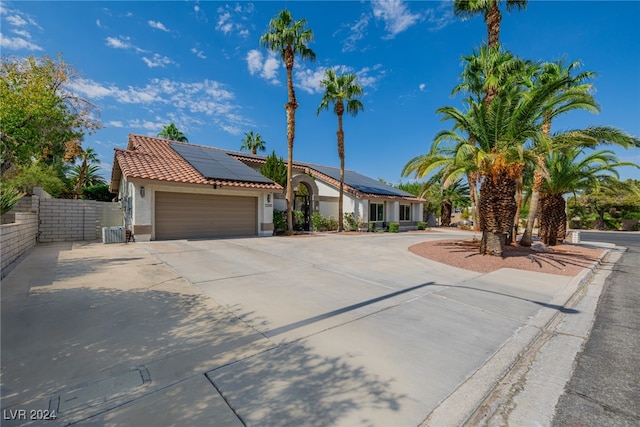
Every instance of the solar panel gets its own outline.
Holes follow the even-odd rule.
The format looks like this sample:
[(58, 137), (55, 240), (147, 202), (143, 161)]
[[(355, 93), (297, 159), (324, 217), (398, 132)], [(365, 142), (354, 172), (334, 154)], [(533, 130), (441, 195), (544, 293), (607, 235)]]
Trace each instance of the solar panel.
[(224, 151), (214, 148), (197, 146), (186, 144), (171, 142), (170, 146), (202, 175), (207, 178), (214, 179), (271, 184), (274, 182), (265, 177), (255, 170), (230, 156)]
[[(351, 187), (356, 189), (364, 193), (389, 196), (414, 197), (414, 195), (385, 184), (351, 170), (345, 170), (344, 182)], [(332, 167), (312, 164), (302, 164), (316, 170), (321, 173), (339, 181), (340, 177), (340, 169)]]

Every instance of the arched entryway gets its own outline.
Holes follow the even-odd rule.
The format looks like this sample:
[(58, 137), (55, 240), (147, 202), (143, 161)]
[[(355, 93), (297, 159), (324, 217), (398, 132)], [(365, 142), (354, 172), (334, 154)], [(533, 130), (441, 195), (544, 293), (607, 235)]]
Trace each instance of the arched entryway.
[(317, 200), (318, 190), (317, 186), (313, 178), (305, 174), (301, 174), (293, 177), (292, 181), (293, 187), (293, 201), (294, 229), (301, 231), (309, 231), (312, 229), (311, 220), (311, 214), (319, 209), (319, 204)]

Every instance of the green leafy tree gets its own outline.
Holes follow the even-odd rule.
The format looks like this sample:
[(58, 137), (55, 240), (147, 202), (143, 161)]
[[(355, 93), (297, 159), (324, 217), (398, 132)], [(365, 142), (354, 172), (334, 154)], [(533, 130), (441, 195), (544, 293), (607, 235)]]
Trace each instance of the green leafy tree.
[(508, 12), (515, 9), (521, 10), (527, 7), (527, 0), (454, 0), (453, 2), (454, 14), (464, 19), (472, 18), (478, 15), (483, 15), (487, 28), (488, 43), (489, 47), (493, 47), (499, 43), (499, 36), (502, 17), (499, 7), (499, 3), (504, 3)]
[(0, 66), (0, 130), (1, 172), (6, 173), (12, 166), (27, 167), (35, 159), (43, 161), (51, 165), (58, 165), (72, 160), (78, 154), (83, 137), (99, 129), (100, 124), (95, 106), (68, 89), (76, 78), (76, 72), (59, 57), (55, 60), (48, 57), (38, 58), (33, 56), (25, 57), (3, 57)]
[(157, 135), (159, 138), (167, 139), (178, 142), (185, 143), (189, 142), (188, 138), (184, 134), (184, 133), (179, 130), (173, 122), (168, 125), (164, 125), (162, 129)]
[(333, 109), (338, 119), (337, 141), (340, 164), (340, 177), (338, 211), (338, 232), (343, 231), (343, 221), (344, 217), (343, 208), (345, 155), (343, 121), (343, 115), (345, 111), (353, 116), (355, 116), (364, 109), (362, 102), (358, 99), (364, 94), (362, 87), (358, 83), (356, 74), (345, 74), (343, 70), (338, 76), (333, 69), (326, 69), (324, 78), (320, 82), (324, 89), (324, 91), (321, 102), (317, 110), (318, 116), (322, 110), (328, 110), (329, 106), (333, 104)]
[(266, 151), (265, 142), (262, 138), (259, 133), (255, 133), (252, 131), (245, 133), (244, 139), (242, 140), (243, 144), (240, 149), (250, 151), (256, 156), (258, 150), (262, 152)]
[(27, 194), (33, 194), (33, 188), (36, 186), (41, 187), (54, 197), (58, 197), (64, 194), (68, 185), (58, 176), (58, 172), (54, 166), (41, 162), (34, 162), (24, 167), (20, 167), (15, 175), (4, 183), (16, 189), (21, 192)]
[(274, 150), (266, 159), (265, 163), (261, 166), (259, 170), (262, 175), (281, 185), (284, 189), (286, 187), (287, 179), (287, 167), (282, 158), (277, 158)]
[[(285, 106), (287, 117), (287, 135), (288, 149), (287, 172), (287, 184), (291, 183), (293, 171), (293, 150), (295, 135), (295, 112), (298, 107), (292, 77), (295, 55), (304, 60), (315, 60), (316, 55), (307, 45), (313, 41), (313, 32), (305, 27), (307, 23), (305, 19), (294, 21), (291, 13), (287, 10), (282, 10), (269, 24), (268, 32), (261, 36), (260, 41), (261, 45), (270, 50), (279, 54), (285, 65), (287, 77), (288, 100)], [(293, 232), (293, 218), (292, 214), (293, 200), (293, 189), (291, 185), (287, 185), (286, 189), (287, 211), (287, 229), (289, 233)]]

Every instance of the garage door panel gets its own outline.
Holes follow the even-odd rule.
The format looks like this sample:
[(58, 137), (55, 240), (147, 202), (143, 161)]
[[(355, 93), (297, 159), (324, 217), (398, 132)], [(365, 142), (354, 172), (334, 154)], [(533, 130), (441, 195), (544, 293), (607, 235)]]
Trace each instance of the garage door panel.
[(155, 197), (155, 234), (157, 239), (203, 238), (212, 237), (253, 236), (257, 235), (257, 197), (231, 196), (215, 196), (195, 194), (156, 192)]

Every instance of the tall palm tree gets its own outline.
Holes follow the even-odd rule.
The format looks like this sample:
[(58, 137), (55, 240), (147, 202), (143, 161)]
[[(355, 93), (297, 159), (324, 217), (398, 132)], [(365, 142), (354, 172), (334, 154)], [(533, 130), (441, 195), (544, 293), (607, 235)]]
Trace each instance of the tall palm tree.
[(344, 176), (345, 150), (344, 144), (343, 115), (345, 111), (353, 116), (364, 110), (363, 104), (359, 99), (364, 93), (362, 87), (359, 85), (356, 74), (345, 74), (343, 70), (339, 76), (333, 69), (326, 69), (324, 78), (320, 82), (324, 88), (324, 92), (319, 106), (317, 110), (318, 116), (322, 110), (327, 110), (332, 103), (334, 107), (333, 110), (338, 119), (337, 141), (340, 164), (340, 177), (338, 211), (338, 232), (343, 231), (343, 210)]
[(260, 43), (266, 48), (279, 54), (285, 65), (287, 77), (288, 101), (285, 106), (287, 117), (287, 133), (288, 149), (287, 172), (287, 189), (286, 193), (287, 207), (287, 225), (289, 234), (293, 232), (292, 202), (293, 196), (292, 180), (293, 168), (293, 149), (295, 134), (295, 112), (298, 106), (293, 85), (292, 74), (295, 56), (299, 56), (304, 60), (315, 60), (316, 54), (306, 45), (313, 41), (313, 32), (309, 29), (304, 29), (307, 23), (305, 19), (294, 21), (290, 11), (282, 10), (277, 16), (270, 21), (268, 32), (261, 36)]
[[(484, 20), (487, 26), (488, 46), (493, 47), (499, 43), (499, 35), (502, 16), (499, 7), (500, 0), (453, 0), (454, 14), (464, 19), (471, 18), (481, 14), (484, 16)], [(516, 9), (521, 10), (526, 8), (527, 0), (505, 0), (501, 2), (506, 4), (507, 12)]]
[(170, 123), (169, 125), (165, 125), (162, 129), (157, 135), (158, 137), (175, 141), (185, 143), (189, 142), (188, 138), (178, 129), (174, 123)]
[(245, 133), (245, 138), (242, 140), (243, 144), (240, 149), (250, 151), (256, 156), (258, 150), (262, 152), (266, 151), (265, 142), (259, 133), (255, 133), (252, 131)]
[(88, 148), (82, 151), (78, 157), (82, 160), (80, 165), (78, 165), (77, 176), (77, 181), (76, 181), (74, 198), (77, 199), (81, 194), (83, 189), (86, 185), (87, 178), (89, 170), (91, 163), (101, 163), (97, 155), (97, 154), (93, 148)]
[(609, 150), (596, 151), (585, 155), (585, 148), (577, 147), (562, 150), (555, 150), (549, 153), (545, 158), (546, 167), (549, 173), (549, 178), (542, 184), (540, 200), (540, 235), (544, 244), (552, 246), (562, 242), (566, 234), (566, 213), (564, 195), (575, 191), (591, 188), (597, 188), (605, 176), (618, 178), (617, 167), (630, 166), (638, 167), (638, 165), (628, 162), (620, 162), (615, 154)]
[(78, 183), (78, 179), (81, 173), (85, 173), (84, 174), (84, 183), (80, 191), (82, 192), (84, 188), (96, 185), (102, 185), (107, 184), (105, 180), (100, 174), (101, 170), (99, 166), (95, 164), (91, 164), (82, 172), (82, 165), (75, 165), (69, 170), (68, 176), (72, 182)]

